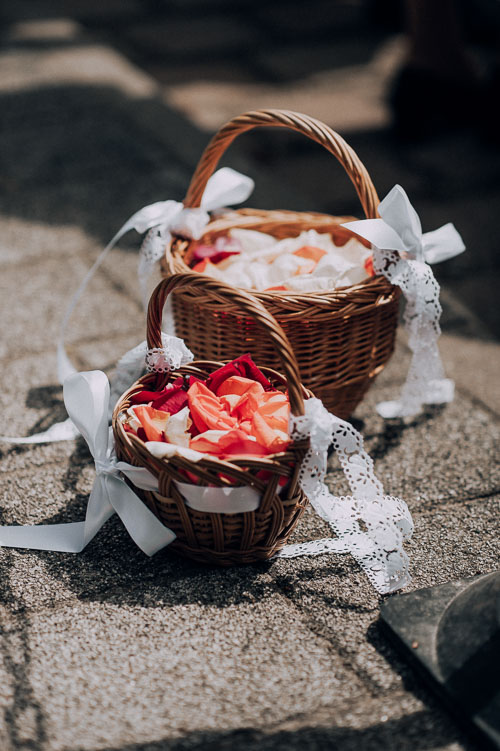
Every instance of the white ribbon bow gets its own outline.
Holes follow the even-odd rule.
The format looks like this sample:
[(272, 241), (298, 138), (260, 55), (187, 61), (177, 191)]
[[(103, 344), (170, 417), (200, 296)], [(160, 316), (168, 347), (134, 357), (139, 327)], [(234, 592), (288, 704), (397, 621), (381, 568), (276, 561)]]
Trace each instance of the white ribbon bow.
[(89, 500), (84, 522), (36, 526), (18, 526), (0, 527), (0, 546), (18, 547), (66, 552), (81, 552), (112, 514), (116, 512), (134, 541), (149, 557), (174, 540), (176, 535), (161, 523), (124, 481), (123, 476), (128, 477), (137, 487), (151, 491), (159, 489), (156, 478), (143, 468), (138, 468), (124, 462), (119, 462), (114, 454), (112, 433), (108, 427), (109, 384), (106, 376), (100, 370), (73, 374), (64, 382), (64, 396), (66, 408), (71, 419), (85, 438), (95, 462), (96, 476)]
[(407, 378), (398, 400), (383, 402), (377, 405), (377, 411), (385, 418), (410, 416), (418, 413), (424, 404), (437, 404), (453, 401), (454, 385), (453, 380), (445, 378), (437, 344), (437, 340), (441, 332), (439, 322), (442, 310), (439, 300), (439, 286), (429, 265), (451, 258), (464, 251), (465, 247), (459, 234), (451, 222), (432, 232), (422, 233), (421, 222), (402, 186), (396, 185), (377, 208), (382, 218), (350, 222), (343, 225), (373, 244), (374, 272), (384, 275), (391, 283), (400, 287), (406, 299), (404, 319), (409, 338), (409, 345), (413, 354)]
[[(305, 416), (291, 417), (290, 434), (296, 441), (310, 437), (310, 448), (303, 461), (299, 476), (300, 484), (318, 515), (329, 523), (337, 537), (285, 546), (278, 555), (284, 557), (330, 553), (350, 553), (358, 562), (376, 589), (382, 594), (393, 592), (410, 583), (409, 562), (402, 545), (413, 533), (413, 524), (409, 510), (403, 500), (384, 494), (382, 485), (374, 474), (373, 461), (364, 450), (362, 437), (351, 424), (329, 413), (319, 399), (311, 398), (305, 401)], [(351, 496), (334, 496), (324, 483), (327, 461), (327, 448), (333, 444), (352, 492)]]
[(253, 191), (254, 180), (227, 167), (219, 170), (210, 177), (203, 195), (200, 208), (186, 209), (181, 202), (170, 200), (154, 203), (143, 208), (134, 214), (120, 229), (100, 254), (74, 294), (66, 310), (61, 327), (57, 350), (57, 362), (59, 383), (63, 383), (66, 377), (77, 371), (67, 356), (64, 344), (65, 336), (70, 317), (89, 282), (111, 249), (126, 233), (133, 229), (142, 234), (150, 230), (141, 250), (138, 273), (144, 301), (146, 307), (146, 283), (156, 261), (161, 258), (172, 231), (194, 239), (199, 238), (210, 218), (207, 212), (246, 200)]

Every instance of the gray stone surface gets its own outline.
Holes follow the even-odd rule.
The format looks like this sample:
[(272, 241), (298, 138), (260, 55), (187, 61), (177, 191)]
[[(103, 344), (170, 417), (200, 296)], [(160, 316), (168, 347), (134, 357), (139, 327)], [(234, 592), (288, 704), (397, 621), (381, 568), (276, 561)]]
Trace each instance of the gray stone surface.
[[(115, 516), (81, 554), (1, 549), (0, 559), (0, 748), (9, 751), (107, 751), (339, 749), (343, 751), (381, 749), (462, 751), (474, 748), (389, 644), (378, 623), (379, 599), (351, 557), (337, 556), (285, 560), (225, 570), (181, 560), (165, 549), (151, 559), (140, 553)], [(54, 340), (64, 306), (88, 267), (119, 226), (140, 206), (164, 198), (181, 199), (208, 135), (197, 127), (201, 104), (187, 92), (183, 111), (172, 109), (170, 95), (118, 53), (84, 35), (75, 21), (113, 26), (116, 4), (75, 3), (72, 23), (53, 21), (65, 4), (50, 2), (52, 21), (37, 20), (48, 5), (23, 2), (18, 5), (32, 22), (12, 29), (0, 57), (0, 98), (5, 165), (0, 183), (1, 345), (0, 433), (29, 434), (64, 416), (60, 386), (56, 384)], [(457, 380), (457, 401), (445, 408), (427, 410), (413, 421), (384, 423), (373, 410), (377, 401), (389, 397), (403, 381), (409, 358), (402, 335), (396, 354), (355, 415), (387, 492), (404, 495), (412, 510), (417, 530), (409, 545), (414, 589), (493, 570), (499, 561), (498, 524), (500, 489), (498, 458), (500, 346), (483, 321), (454, 299), (445, 285), (442, 348), (447, 372)], [(429, 146), (406, 157), (386, 140), (360, 133), (352, 139), (383, 190), (397, 180), (415, 192), (429, 228), (464, 217), (469, 242), (481, 247), (480, 264), (486, 259), (492, 223), (481, 195), (494, 199), (493, 187), (481, 194), (481, 158), (489, 182), (496, 162), (470, 146), (462, 173), (452, 151)], [(38, 523), (82, 520), (94, 475), (90, 453), (82, 441), (31, 447), (0, 445), (0, 506), (2, 523)], [(144, 318), (135, 281), (137, 236), (131, 235), (113, 252), (77, 310), (69, 328), (70, 350), (79, 368), (111, 368), (117, 357), (144, 337)], [(351, 186), (322, 155), (313, 158), (285, 136), (282, 152), (264, 138), (232, 151), (227, 161), (257, 178), (256, 205), (358, 212)], [(328, 534), (328, 528), (309, 509), (295, 533), (296, 542)], [(352, 86), (351, 97), (368, 85), (387, 62), (379, 60)], [(326, 79), (308, 93), (327, 112)], [(347, 490), (333, 459), (328, 480), (339, 493)], [(372, 92), (363, 117), (382, 114)], [(476, 228), (465, 205), (473, 206), (481, 220)], [(472, 260), (456, 260), (455, 270), (471, 269)], [(121, 20), (140, 11), (129, 2)], [(180, 2), (172, 5), (180, 15), (191, 11)], [(291, 17), (285, 33), (292, 40), (295, 26)], [(240, 86), (236, 103), (249, 94)], [(277, 90), (266, 83), (268, 101)], [(199, 2), (188, 4), (203, 16)], [(285, 64), (281, 48), (274, 58)], [(445, 191), (447, 174), (454, 185)]]
[[(377, 472), (383, 477), (388, 492), (408, 498), (413, 512), (420, 506), (429, 507), (448, 499), (462, 499), (494, 492), (500, 488), (500, 470), (498, 446), (500, 425), (491, 412), (459, 391), (453, 403), (444, 407), (429, 407), (420, 415), (405, 420), (385, 421), (375, 412), (377, 401), (393, 398), (403, 384), (409, 361), (407, 353), (399, 348), (375, 386), (355, 412), (355, 416), (362, 421), (365, 445), (375, 462)], [(461, 358), (460, 350), (456, 348), (449, 358), (452, 372), (455, 352)], [(498, 344), (493, 351), (498, 358)]]
[[(207, 605), (183, 602), (170, 606), (144, 598), (144, 593), (134, 593), (125, 606), (120, 591), (97, 602), (68, 604), (29, 616), (23, 623), (29, 646), (31, 701), (44, 707), (44, 741), (52, 749), (80, 748), (89, 749), (155, 741), (166, 736), (173, 740), (188, 733), (229, 728), (262, 727), (285, 720), (300, 706), (303, 712), (312, 713), (342, 686), (354, 697), (364, 690), (348, 677), (338, 658), (328, 650), (323, 639), (310, 633), (305, 639), (302, 619), (276, 594), (257, 603)], [(6, 637), (19, 637), (20, 618), (7, 625)]]

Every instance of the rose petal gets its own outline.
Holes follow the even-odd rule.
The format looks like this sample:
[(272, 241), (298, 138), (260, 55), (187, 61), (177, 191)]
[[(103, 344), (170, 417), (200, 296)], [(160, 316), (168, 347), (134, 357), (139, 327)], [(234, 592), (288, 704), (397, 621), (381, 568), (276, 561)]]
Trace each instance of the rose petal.
[(265, 446), (270, 453), (277, 453), (285, 450), (291, 441), (287, 433), (273, 429), (262, 415), (256, 412), (253, 417), (252, 423), (253, 431), (258, 443)]
[(188, 429), (192, 426), (192, 421), (189, 414), (189, 409), (187, 406), (174, 415), (171, 415), (166, 427), (164, 430), (165, 438), (169, 443), (181, 446), (189, 447), (191, 436)]
[(314, 261), (316, 265), (320, 258), (325, 255), (327, 251), (323, 249), (314, 246), (306, 245), (293, 252), (295, 255)]
[[(216, 264), (229, 257), (240, 254), (240, 249), (231, 246), (230, 240), (225, 247), (221, 244), (212, 245), (200, 244), (195, 247), (192, 257), (193, 261), (202, 262), (208, 259), (211, 263)], [(198, 262), (192, 270), (201, 271), (198, 267)]]
[(217, 430), (210, 430), (200, 434), (190, 441), (190, 447), (194, 450), (222, 457), (227, 456), (246, 456), (250, 455), (259, 456), (265, 456), (269, 453), (265, 447), (257, 442), (256, 439), (249, 436), (238, 428), (225, 431)]
[(134, 407), (135, 417), (139, 420), (148, 440), (151, 441), (162, 441), (164, 430), (168, 422), (170, 415), (166, 412), (157, 410), (150, 406), (146, 405), (138, 405)]
[(250, 354), (245, 354), (228, 363), (211, 374), (205, 383), (208, 388), (215, 393), (217, 393), (222, 383), (228, 378), (232, 376), (241, 376), (248, 378), (261, 384), (265, 390), (274, 390), (270, 383), (258, 368), (253, 361)]
[(188, 400), (191, 416), (198, 430), (201, 432), (212, 429), (219, 430), (229, 429), (236, 426), (237, 421), (235, 417), (230, 416), (225, 407), (213, 392), (208, 389), (204, 383), (199, 382), (192, 385), (188, 392)]

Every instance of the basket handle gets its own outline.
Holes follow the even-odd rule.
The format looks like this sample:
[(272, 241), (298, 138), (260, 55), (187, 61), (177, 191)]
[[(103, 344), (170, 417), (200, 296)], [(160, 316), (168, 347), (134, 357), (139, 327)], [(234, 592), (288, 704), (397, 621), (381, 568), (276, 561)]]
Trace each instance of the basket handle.
[(174, 290), (183, 289), (187, 291), (200, 288), (214, 299), (226, 304), (230, 302), (238, 306), (242, 311), (266, 330), (267, 336), (271, 339), (280, 358), (287, 383), (291, 411), (294, 416), (304, 415), (304, 406), (298, 365), (289, 340), (281, 327), (260, 301), (246, 292), (234, 288), (227, 284), (201, 274), (186, 273), (169, 276), (160, 282), (151, 295), (147, 315), (147, 341), (149, 349), (162, 347), (161, 330), (163, 308), (168, 295)]
[(199, 208), (204, 190), (220, 159), (228, 147), (238, 135), (256, 127), (283, 127), (299, 132), (323, 146), (338, 159), (354, 185), (367, 219), (378, 217), (377, 208), (380, 202), (375, 188), (365, 167), (355, 152), (342, 137), (322, 122), (306, 115), (286, 110), (271, 109), (269, 110), (251, 111), (234, 118), (222, 127), (211, 140), (202, 155), (191, 181), (184, 203), (187, 208)]

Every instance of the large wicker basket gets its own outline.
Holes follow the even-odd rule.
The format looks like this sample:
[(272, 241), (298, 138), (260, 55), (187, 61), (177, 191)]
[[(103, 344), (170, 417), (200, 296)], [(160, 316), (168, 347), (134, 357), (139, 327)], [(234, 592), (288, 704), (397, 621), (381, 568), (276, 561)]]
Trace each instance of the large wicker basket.
[[(299, 365), (303, 381), (324, 403), (326, 407), (344, 419), (350, 415), (393, 352), (398, 313), (399, 289), (394, 287), (381, 275), (350, 287), (315, 293), (300, 293), (276, 291), (251, 292), (277, 320), (290, 340)], [(237, 310), (233, 300), (215, 301), (202, 285), (176, 292), (172, 299), (177, 335), (183, 338), (198, 358), (227, 359), (244, 347), (259, 362), (278, 367), (278, 358), (269, 339), (258, 335), (253, 321)], [(378, 196), (366, 169), (350, 146), (328, 126), (308, 116), (282, 110), (267, 110), (247, 113), (228, 122), (213, 138), (203, 154), (193, 177), (184, 202), (187, 207), (198, 207), (205, 187), (225, 150), (239, 134), (260, 126), (285, 127), (303, 134), (322, 145), (340, 161), (355, 187), (366, 217), (377, 217)], [(335, 217), (322, 214), (244, 209), (226, 213), (210, 221), (202, 239), (209, 242), (233, 227), (250, 228), (271, 234), (279, 239), (296, 236), (307, 229), (333, 233), (337, 242), (354, 236), (339, 224), (353, 217)], [(162, 262), (163, 274), (193, 273), (189, 268), (191, 243), (175, 236)]]
[[(197, 361), (168, 375), (151, 373), (141, 378), (120, 398), (114, 410), (113, 427), (118, 458), (148, 469), (158, 480), (159, 492), (151, 492), (133, 488), (154, 514), (178, 536), (170, 547), (182, 555), (199, 561), (226, 565), (247, 563), (269, 558), (284, 546), (308, 502), (298, 483), (298, 473), (308, 446), (308, 441), (293, 442), (285, 452), (264, 457), (235, 458), (232, 462), (208, 456), (197, 463), (182, 457), (156, 459), (139, 438), (125, 431), (120, 416), (131, 404), (131, 396), (144, 389), (158, 390), (180, 374), (192, 374), (203, 379), (223, 364), (218, 362)], [(270, 382), (281, 390), (288, 389), (291, 411), (295, 415), (303, 414), (303, 399), (312, 395), (300, 383), (297, 363), (286, 335), (260, 302), (244, 292), (201, 275), (183, 274), (162, 281), (153, 292), (148, 309), (147, 336), (149, 348), (161, 347), (161, 319), (166, 296), (175, 289), (194, 294), (201, 289), (206, 297), (222, 306), (229, 304), (240, 310), (242, 315), (252, 320), (263, 338), (267, 338), (281, 364), (284, 375), (257, 363)], [(252, 487), (262, 496), (257, 510), (243, 513), (207, 513), (189, 507), (176, 486), (175, 482), (222, 487), (232, 485)], [(241, 341), (238, 348), (231, 353), (233, 357), (243, 353)], [(279, 484), (281, 478), (289, 478), (284, 488)]]

